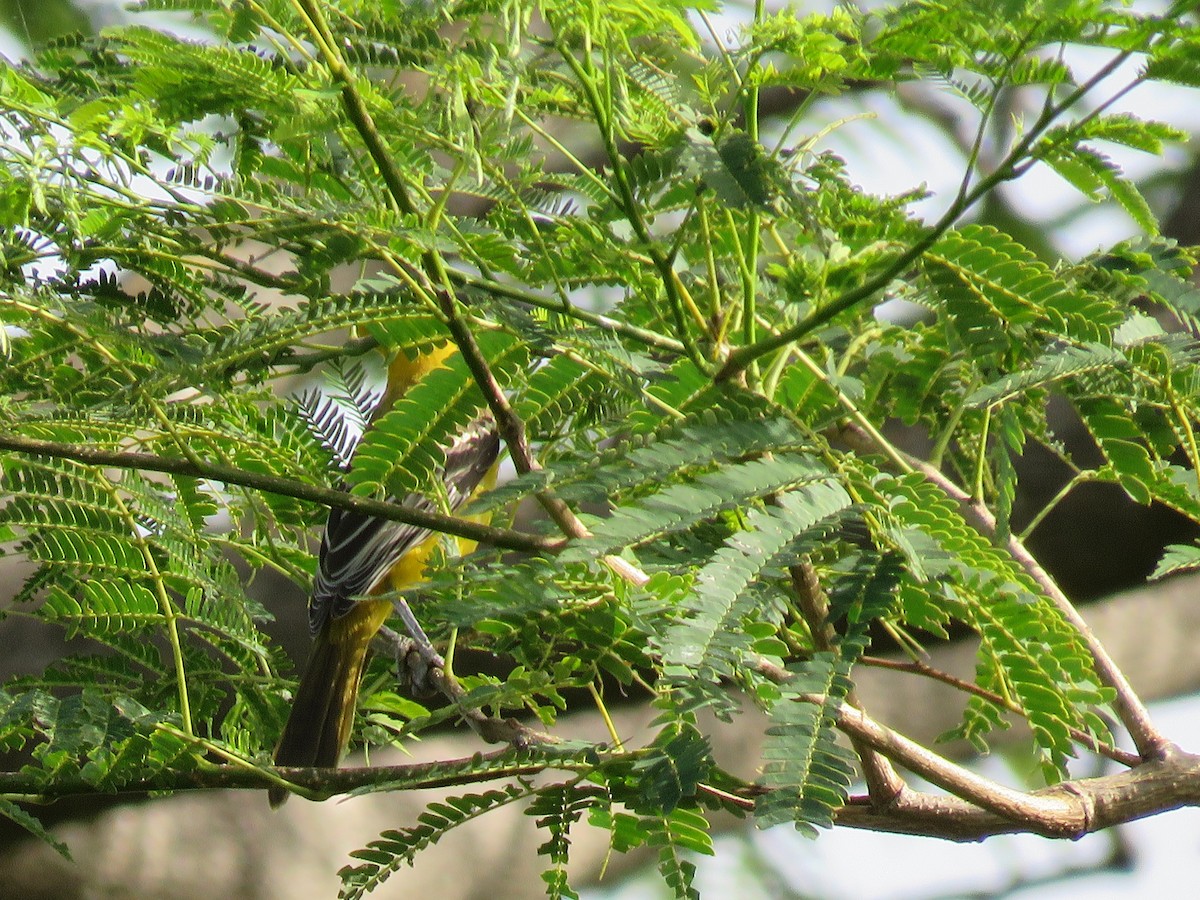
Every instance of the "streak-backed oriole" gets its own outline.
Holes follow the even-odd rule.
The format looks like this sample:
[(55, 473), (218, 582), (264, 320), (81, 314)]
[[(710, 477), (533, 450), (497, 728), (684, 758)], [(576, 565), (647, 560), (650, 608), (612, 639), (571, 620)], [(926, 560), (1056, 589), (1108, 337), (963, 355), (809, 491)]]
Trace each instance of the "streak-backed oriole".
[[(421, 582), (440, 535), (422, 528), (332, 508), (323, 534), (317, 573), (309, 606), (309, 624), (315, 641), (296, 692), (291, 712), (275, 752), (276, 766), (336, 767), (348, 744), (358, 692), (370, 643), (394, 608), (388, 594)], [(441, 482), (451, 509), (457, 509), (478, 489), (494, 480), (499, 441), (492, 419), (485, 414), (457, 435), (446, 450)], [(378, 419), (417, 382), (444, 363), (457, 349), (448, 343), (411, 359), (401, 351), (389, 367), (387, 387), (371, 419)], [(430, 499), (416, 493), (401, 500), (406, 505), (432, 509)], [(280, 805), (288, 795), (283, 788), (271, 788), (269, 796), (272, 807)], [(471, 548), (460, 541), (463, 553)]]

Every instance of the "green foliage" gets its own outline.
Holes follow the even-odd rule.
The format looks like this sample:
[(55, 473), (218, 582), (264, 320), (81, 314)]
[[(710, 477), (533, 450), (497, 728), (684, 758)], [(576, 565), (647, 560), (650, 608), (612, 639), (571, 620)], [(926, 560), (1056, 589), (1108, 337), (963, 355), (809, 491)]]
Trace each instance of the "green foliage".
[[(348, 479), (356, 492), (402, 497), (428, 487), (430, 480), (443, 466), (445, 446), (484, 411), (485, 403), (461, 358), (455, 358), (448, 367), (436, 370), (416, 385), (374, 424), (357, 447)], [(524, 353), (520, 344), (508, 334), (483, 343), (482, 349), (494, 373), (508, 382), (513, 370), (521, 366)]]
[[(436, 478), (452, 437), (486, 411), (512, 411), (502, 431), (520, 471), (464, 511), (562, 540), (537, 554), (437, 554), (437, 572), (406, 592), (434, 639), (495, 654), (511, 666), (501, 677), (460, 673), (468, 704), (504, 715), (525, 709), (550, 728), (576, 697), (608, 683), (648, 693), (660, 714), (653, 741), (611, 752), (573, 746), (431, 769), (445, 783), (507, 777), (509, 785), (432, 804), (416, 825), (387, 831), (342, 872), (344, 896), (361, 897), (451, 829), (520, 802), (545, 835), (547, 895), (575, 897), (566, 877), (573, 828), (582, 820), (609, 830), (614, 850), (655, 847), (662, 879), (677, 897), (694, 897), (692, 854), (713, 852), (704, 808), (720, 808), (811, 833), (836, 822), (857, 768), (837, 733), (872, 638), (973, 632), (981, 649), (956, 733), (981, 747), (1015, 716), (1029, 724), (1046, 781), (1059, 780), (1081, 743), (1107, 742), (1113, 692), (1055, 592), (1010, 543), (1021, 452), (1033, 441), (1058, 451), (1046, 399), (1058, 395), (1075, 410), (1103, 459), (1069, 459), (1078, 480), (1116, 482), (1138, 503), (1160, 502), (1199, 522), (1200, 306), (1191, 252), (1160, 236), (1150, 203), (1105, 152), (1113, 145), (1156, 154), (1186, 134), (1107, 108), (1133, 81), (1200, 85), (1200, 30), (1177, 10), (1157, 16), (1102, 2), (1006, 3), (1004, 15), (966, 0), (799, 17), (790, 9), (762, 15), (718, 50), (692, 28), (696, 4), (238, 4), (154, 0), (147, 8), (193, 11), (212, 37), (200, 43), (138, 26), (55, 40), (30, 65), (0, 67), (0, 550), (32, 564), (11, 608), (87, 640), (80, 650), (0, 692), (0, 748), (26, 753), (27, 795), (53, 796), (70, 782), (107, 792), (152, 774), (210, 772), (214, 752), (265, 766), (278, 735), (294, 666), (260, 630), (269, 613), (249, 597), (235, 563), (311, 583), (313, 536), (325, 513), (299, 497), (313, 484), (443, 508)], [(917, 191), (872, 197), (814, 131), (810, 108), (843, 94), (889, 91), (901, 80), (953, 95), (979, 123), (960, 190), (936, 223), (911, 212)], [(1057, 261), (991, 223), (967, 221), (1001, 186), (1038, 164), (1058, 172), (1089, 202), (1115, 202), (1140, 235), (1079, 262)], [(456, 714), (402, 699), (379, 661), (366, 677), (357, 742), (405, 741)], [(373, 421), (385, 359), (467, 331), (479, 358), (454, 357)], [(758, 779), (734, 776), (702, 727), (701, 709), (734, 728), (745, 705), (768, 719)], [(897, 418), (930, 437), (929, 468), (914, 464), (883, 436)], [(532, 498), (570, 509), (590, 534), (567, 540), (560, 520), (515, 513)], [(1082, 44), (1112, 64), (1080, 81), (1061, 47)], [(874, 311), (889, 298), (918, 304), (920, 321), (889, 321)], [(1200, 565), (1197, 547), (1174, 546), (1156, 574)], [(789, 110), (771, 119), (758, 101), (763, 88), (789, 88)], [(557, 783), (523, 781), (516, 762), (569, 772)], [(45, 836), (31, 813), (0, 794), (0, 813)], [(282, 478), (270, 492), (244, 486), (251, 475)], [(984, 517), (965, 509), (941, 477), (960, 487)], [(1014, 129), (993, 120), (1035, 109)], [(624, 579), (614, 556), (648, 577)]]
[(431, 803), (419, 817), (419, 824), (413, 827), (385, 832), (365, 848), (352, 852), (353, 858), (364, 861), (357, 865), (344, 867), (339, 873), (342, 880), (342, 889), (339, 896), (348, 900), (361, 897), (373, 890), (403, 865), (410, 864), (418, 851), (434, 844), (448, 831), (482, 816), (487, 812), (528, 797), (535, 792), (526, 785), (510, 785), (498, 790), (491, 790), (481, 794), (469, 794)]
[(594, 787), (583, 787), (573, 783), (550, 786), (541, 790), (527, 810), (528, 815), (536, 817), (536, 825), (548, 832), (548, 839), (538, 850), (539, 855), (547, 856), (552, 866), (542, 876), (546, 884), (548, 897), (578, 900), (578, 896), (570, 887), (567, 881), (566, 866), (569, 859), (570, 837), (570, 828), (581, 819), (584, 813), (598, 805), (604, 798), (603, 791)]
[(694, 587), (675, 614), (675, 621), (662, 637), (660, 650), (665, 672), (714, 680), (733, 677), (758, 648), (764, 626), (778, 625), (783, 615), (778, 595), (754, 588), (811, 551), (836, 528), (836, 517), (850, 506), (850, 496), (837, 482), (823, 481), (798, 488), (780, 497), (776, 505), (751, 510), (745, 518), (745, 530), (733, 534), (696, 573)]
[(849, 667), (828, 654), (819, 653), (797, 666), (794, 680), (777, 697), (768, 710), (771, 722), (763, 748), (764, 764), (761, 782), (769, 791), (758, 798), (755, 813), (761, 826), (790, 822), (804, 834), (815, 836), (814, 826), (832, 827), (834, 812), (845, 803), (848, 787), (854, 777), (853, 756), (835, 742), (834, 715), (850, 686), (845, 673)]

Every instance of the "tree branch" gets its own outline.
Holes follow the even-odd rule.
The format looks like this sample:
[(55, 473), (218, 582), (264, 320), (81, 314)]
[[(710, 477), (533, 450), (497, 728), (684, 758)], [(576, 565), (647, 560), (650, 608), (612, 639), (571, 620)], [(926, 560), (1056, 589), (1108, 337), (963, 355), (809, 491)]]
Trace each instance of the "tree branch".
[[(964, 680), (935, 668), (920, 660), (896, 660), (865, 655), (859, 661), (862, 665), (908, 673), (932, 679), (962, 691), (982, 698), (1017, 715), (1025, 716), (1025, 712), (1012, 700), (969, 681)], [(1142, 760), (1140, 756), (1098, 740), (1095, 736), (1071, 726), (1067, 726), (1072, 738), (1091, 751), (1126, 766), (1137, 766)]]
[[(1038, 584), (1070, 624), (1077, 630), (1091, 654), (1099, 679), (1116, 692), (1114, 707), (1143, 760), (1158, 758), (1170, 747), (1169, 741), (1154, 726), (1148, 711), (1118, 666), (1075, 607), (1051, 577), (1017, 537), (1010, 535), (1005, 547), (1018, 563)], [(927, 477), (962, 505), (967, 519), (981, 532), (994, 537), (996, 533), (996, 521), (990, 510), (975, 501), (937, 469), (919, 460), (914, 460), (914, 465)]]
[[(281, 767), (263, 768), (236, 764), (210, 765), (188, 770), (161, 770), (147, 777), (121, 782), (120, 793), (138, 794), (147, 792), (224, 789), (266, 789), (276, 784), (267, 774), (274, 773), (303, 790), (310, 799), (319, 800), (368, 788), (421, 790), (472, 784), (507, 778), (533, 776), (550, 769), (575, 771), (585, 764), (526, 749), (507, 749), (451, 760), (389, 766), (341, 768)], [(52, 791), (46, 792), (36, 775), (23, 772), (0, 772), (0, 796), (20, 795), (23, 802), (49, 802), (69, 796), (95, 796), (98, 790), (97, 786), (81, 777), (56, 778)]]
[[(816, 572), (810, 561), (806, 557), (802, 562), (789, 568), (793, 590), (817, 650), (833, 650), (837, 634), (828, 618), (828, 599), (820, 585)], [(877, 806), (886, 807), (905, 790), (905, 784), (887, 759), (878, 754), (865, 742), (853, 737), (850, 741), (859, 757), (871, 800)], [(851, 689), (846, 698), (847, 704), (854, 709), (863, 709), (855, 691)]]
[[(978, 840), (994, 834), (1028, 832), (1050, 837), (1073, 839), (1120, 823), (1185, 806), (1200, 806), (1200, 757), (1169, 745), (1157, 758), (1114, 775), (1070, 781), (1042, 790), (1028, 793), (1009, 788), (982, 777), (871, 719), (864, 713), (845, 704), (837, 711), (836, 725), (839, 730), (953, 795), (944, 797), (903, 788), (885, 808), (872, 799), (855, 802), (838, 812), (837, 824), (960, 840)], [(791, 680), (792, 673), (762, 658), (754, 668), (777, 683)], [(801, 697), (802, 701), (821, 705), (825, 698), (815, 695)]]
[[(844, 807), (835, 818), (838, 825), (960, 841), (978, 841), (997, 834), (1032, 832), (1049, 837), (1077, 837), (1174, 809), (1200, 805), (1200, 756), (1174, 751), (1164, 757), (1112, 775), (1065, 782), (1026, 796), (1064, 808), (1065, 814), (1051, 831), (1032, 828), (957, 798), (907, 790), (883, 813), (864, 800)], [(1069, 824), (1078, 823), (1080, 830), (1072, 834)]]
[[(1159, 758), (1171, 745), (1153, 724), (1148, 711), (1120, 669), (1071, 602), (1051, 577), (1017, 537), (1010, 535), (1004, 546), (1017, 562), (1041, 588), (1072, 627), (1077, 630), (1092, 656), (1098, 677), (1116, 692), (1114, 707), (1143, 760)], [(959, 503), (968, 522), (982, 533), (994, 538), (997, 532), (995, 519), (990, 510), (978, 502), (935, 467), (920, 459), (906, 457), (906, 462)], [(841, 437), (853, 448), (860, 451), (881, 452), (875, 440), (856, 425), (848, 424), (841, 429)]]
[(347, 492), (308, 484), (294, 479), (245, 470), (230, 465), (129, 451), (111, 451), (89, 446), (37, 439), (0, 431), (0, 450), (67, 459), (90, 465), (155, 472), (199, 478), (247, 487), (388, 520), (392, 520), (510, 550), (534, 553), (559, 550), (563, 542), (538, 536), (482, 524), (471, 520), (353, 495)]

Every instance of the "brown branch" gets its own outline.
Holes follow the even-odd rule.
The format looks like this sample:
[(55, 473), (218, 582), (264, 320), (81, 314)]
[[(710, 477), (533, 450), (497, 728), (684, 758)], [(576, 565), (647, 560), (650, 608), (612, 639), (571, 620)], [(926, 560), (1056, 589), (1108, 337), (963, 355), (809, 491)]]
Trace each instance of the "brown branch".
[[(1092, 656), (1096, 672), (1102, 683), (1112, 688), (1115, 693), (1114, 707), (1143, 760), (1159, 758), (1170, 747), (1170, 743), (1153, 724), (1148, 711), (1120, 669), (1071, 602), (1051, 577), (1017, 537), (1010, 535), (1004, 546), (1015, 560), (1039, 586), (1068, 622), (1077, 630)], [(997, 533), (996, 521), (989, 509), (976, 501), (937, 468), (920, 459), (905, 457), (909, 464), (960, 504), (966, 520), (981, 533), (993, 538)], [(842, 428), (841, 437), (856, 451), (880, 452), (875, 441), (864, 430), (851, 423)]]
[[(1000, 785), (946, 759), (914, 741), (877, 723), (863, 712), (844, 704), (838, 710), (835, 721), (836, 727), (850, 738), (861, 742), (928, 781), (948, 791), (956, 797), (1019, 825), (1025, 830), (1062, 836), (1072, 836), (1079, 833), (1080, 823), (1069, 807), (1057, 798), (1045, 799)], [(759, 673), (780, 684), (793, 679), (793, 674), (763, 658), (754, 665)], [(824, 697), (817, 695), (800, 695), (800, 701), (823, 705)], [(907, 789), (895, 797), (895, 803), (907, 793)]]
[(129, 451), (111, 451), (89, 446), (42, 440), (0, 431), (0, 450), (72, 460), (89, 465), (187, 476), (241, 486), (403, 523), (505, 549), (534, 553), (558, 550), (563, 543), (538, 536), (482, 524), (471, 520), (353, 495), (347, 492), (308, 484), (294, 479), (246, 470), (225, 464)]
[(505, 743), (522, 750), (541, 745), (561, 743), (560, 739), (549, 734), (530, 728), (514, 718), (490, 717), (480, 709), (469, 706), (466, 702), (467, 693), (456, 679), (447, 673), (444, 668), (436, 668), (429, 674), (434, 687), (455, 705), (458, 712), (477, 735), (488, 743)]
[(882, 754), (971, 805), (985, 810), (1026, 830), (1058, 837), (1074, 837), (1086, 832), (1084, 813), (1058, 796), (1046, 797), (1027, 793), (998, 784), (948, 760), (916, 742), (875, 722), (860, 711), (844, 706), (838, 712), (836, 722), (839, 729), (872, 747)]
[[(401, 172), (376, 126), (365, 101), (357, 86), (355, 75), (342, 57), (335, 37), (330, 30), (320, 5), (314, 0), (300, 0), (311, 37), (318, 48), (334, 81), (339, 84), (343, 108), (376, 165), (388, 191), (399, 211), (406, 214), (416, 214), (416, 208), (410, 197)], [(435, 250), (428, 250), (425, 255), (436, 254)]]
[[(828, 617), (828, 600), (810, 560), (806, 558), (789, 569), (793, 591), (817, 649), (828, 651), (834, 649), (837, 635)], [(851, 743), (860, 761), (871, 800), (876, 806), (886, 808), (907, 786), (887, 759), (881, 756), (862, 740), (851, 736)], [(855, 691), (851, 689), (846, 698), (847, 705), (855, 709), (863, 709)]]
[(880, 811), (867, 802), (852, 803), (838, 812), (835, 823), (843, 826), (961, 841), (977, 841), (997, 834), (1031, 832), (1045, 836), (1074, 838), (1182, 807), (1200, 805), (1200, 756), (1170, 750), (1160, 758), (1116, 774), (1066, 782), (1025, 796), (1064, 810), (1061, 819), (1044, 822), (1049, 828), (1031, 827), (957, 798), (907, 790), (886, 810)]
[[(843, 704), (835, 719), (839, 730), (954, 795), (947, 798), (904, 788), (887, 807), (880, 807), (873, 799), (847, 806), (837, 814), (837, 824), (958, 840), (977, 840), (998, 833), (1030, 832), (1049, 837), (1073, 838), (1129, 821), (1185, 806), (1200, 806), (1200, 757), (1169, 745), (1156, 759), (1114, 775), (1070, 781), (1043, 790), (1027, 793), (1002, 786), (951, 762), (915, 742), (874, 721), (860, 711)], [(762, 658), (754, 666), (763, 675), (782, 684), (793, 677), (790, 672)], [(802, 701), (823, 704), (823, 696), (801, 696)]]
[[(1017, 715), (1026, 716), (1025, 711), (1013, 701), (997, 693), (933, 667), (921, 661), (902, 661), (864, 655), (859, 661), (862, 665), (908, 673), (930, 678), (964, 692), (980, 697)], [(1142, 762), (1141, 757), (1099, 740), (1093, 735), (1068, 725), (1067, 728), (1073, 739), (1091, 751), (1126, 766), (1136, 766)]]
[[(1006, 547), (1015, 560), (1033, 578), (1071, 625), (1078, 631), (1092, 656), (1098, 677), (1116, 692), (1114, 708), (1129, 734), (1143, 760), (1158, 758), (1169, 747), (1169, 742), (1153, 725), (1148, 711), (1118, 666), (1071, 602), (1019, 539), (1010, 535)], [(962, 505), (967, 520), (982, 533), (994, 536), (996, 532), (996, 521), (990, 510), (972, 500), (969, 495), (931, 465), (918, 460), (913, 463), (922, 473)]]

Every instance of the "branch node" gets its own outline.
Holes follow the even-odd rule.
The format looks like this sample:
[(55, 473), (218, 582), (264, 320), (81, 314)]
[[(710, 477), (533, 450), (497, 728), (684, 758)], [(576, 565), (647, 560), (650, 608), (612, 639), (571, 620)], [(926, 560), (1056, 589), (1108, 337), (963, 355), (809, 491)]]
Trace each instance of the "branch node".
[(1094, 797), (1080, 786), (1072, 782), (1068, 782), (1061, 785), (1061, 789), (1077, 805), (1082, 817), (1082, 821), (1078, 829), (1075, 833), (1068, 835), (1073, 841), (1096, 830), (1096, 806)]

